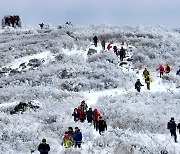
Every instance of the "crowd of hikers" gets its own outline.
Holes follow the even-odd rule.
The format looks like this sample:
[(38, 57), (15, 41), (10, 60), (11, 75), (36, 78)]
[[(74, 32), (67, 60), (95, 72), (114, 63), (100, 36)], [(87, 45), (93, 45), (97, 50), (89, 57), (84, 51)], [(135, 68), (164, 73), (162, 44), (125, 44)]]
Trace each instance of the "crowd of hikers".
[(100, 112), (95, 108), (93, 111), (92, 108), (87, 109), (89, 108), (88, 107), (85, 101), (83, 100), (78, 108), (75, 108), (73, 113), (72, 114), (73, 118), (74, 116), (74, 121), (77, 122), (77, 121), (84, 122), (86, 119), (88, 123), (93, 123), (94, 127), (94, 130), (95, 128), (97, 132), (98, 130), (100, 135), (101, 134), (106, 130), (107, 130), (107, 126), (106, 122), (102, 117), (100, 114)]
[[(83, 100), (78, 108), (75, 108), (73, 113), (72, 114), (73, 117), (75, 122), (81, 121), (79, 122), (85, 122), (86, 119), (88, 123), (93, 123), (94, 127), (95, 130), (100, 132), (99, 133), (101, 136), (102, 134), (106, 129), (107, 131), (107, 125), (105, 120), (103, 120), (102, 116), (101, 116), (99, 111), (95, 108), (92, 112), (92, 108), (87, 109), (89, 108), (88, 107), (85, 101)], [(81, 148), (82, 140), (82, 134), (79, 128), (77, 127), (75, 127), (74, 131), (72, 127), (69, 127), (67, 131), (65, 132), (63, 137), (62, 140), (61, 145), (67, 148), (75, 147), (76, 148)], [(49, 144), (46, 143), (46, 139), (44, 137), (42, 140), (42, 144), (41, 142), (38, 147), (38, 152), (39, 150), (40, 154), (48, 154), (49, 150), (50, 152), (50, 148)]]
[[(169, 74), (171, 69), (170, 68), (169, 64), (167, 64), (166, 63), (165, 68), (161, 63), (157, 69), (158, 71), (159, 69), (160, 77), (161, 78), (162, 78), (164, 73)], [(147, 69), (146, 67), (145, 70), (143, 72), (143, 76), (145, 80), (145, 82), (147, 85), (147, 89), (150, 90), (150, 83), (152, 82), (152, 78), (148, 70)], [(140, 82), (140, 78), (139, 80), (138, 78), (135, 84), (135, 88), (139, 93), (141, 89), (141, 86), (145, 86)], [(177, 71), (176, 75), (180, 75), (180, 67), (178, 71)]]
[(74, 146), (75, 148), (79, 147), (77, 148), (81, 148), (82, 138), (82, 134), (79, 128), (77, 127), (75, 127), (75, 131), (74, 132), (72, 127), (70, 127), (69, 126), (68, 131), (65, 132), (61, 145), (67, 148), (69, 148)]
[(20, 17), (16, 15), (14, 16), (8, 16), (4, 17), (3, 21), (4, 19), (4, 23), (3, 27), (5, 26), (9, 26), (16, 27), (14, 26), (20, 27), (21, 26), (20, 23)]
[[(114, 52), (120, 59), (120, 61), (123, 61), (124, 57), (125, 59), (126, 53), (126, 49), (123, 47), (124, 43), (123, 41), (122, 44), (122, 45), (119, 49), (115, 44), (113, 47), (111, 43), (108, 43), (107, 45), (107, 49), (108, 51), (112, 48)], [(104, 39), (101, 41), (101, 43), (102, 49), (105, 50), (106, 48), (106, 43)], [(95, 47), (97, 47), (98, 40), (97, 36), (94, 36), (93, 40), (94, 42)]]

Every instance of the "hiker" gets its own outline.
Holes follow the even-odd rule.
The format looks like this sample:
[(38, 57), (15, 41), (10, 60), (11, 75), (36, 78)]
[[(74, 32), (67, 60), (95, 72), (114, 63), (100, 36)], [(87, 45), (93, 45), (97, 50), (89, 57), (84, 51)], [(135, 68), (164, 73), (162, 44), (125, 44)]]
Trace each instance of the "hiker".
[(164, 68), (162, 64), (160, 64), (160, 66), (156, 69), (160, 71), (160, 79), (162, 77), (164, 72)]
[(6, 16), (5, 21), (5, 25), (9, 24), (8, 23), (8, 18)]
[(87, 119), (88, 123), (92, 123), (93, 117), (93, 113), (92, 108), (89, 108), (88, 112), (87, 110)]
[(44, 23), (40, 23), (42, 24), (39, 24), (41, 29), (43, 29), (44, 25)]
[(103, 132), (106, 130), (107, 132), (107, 125), (105, 121), (106, 120), (102, 120), (104, 119), (100, 116), (98, 121), (97, 128), (99, 131), (100, 136), (102, 133)]
[(165, 73), (169, 73), (170, 71), (170, 67), (167, 63), (164, 70), (165, 70)]
[(174, 141), (177, 142), (176, 128), (176, 124), (174, 120), (174, 117), (172, 117), (170, 121), (169, 121), (167, 125), (167, 129), (169, 129), (172, 137), (173, 135), (174, 137)]
[(49, 150), (50, 152), (50, 148), (49, 144), (46, 144), (46, 139), (44, 138), (43, 137), (42, 142), (40, 145), (39, 143), (38, 150), (40, 153), (41, 154), (48, 154)]
[(107, 49), (110, 50), (112, 48), (111, 44), (108, 44)]
[(152, 82), (152, 77), (149, 75), (147, 75), (145, 79), (145, 81), (147, 85), (147, 89), (150, 90), (150, 82)]
[(94, 42), (95, 47), (97, 47), (97, 43), (98, 39), (97, 36), (94, 36), (93, 40)]
[(14, 16), (11, 16), (10, 19), (12, 26), (13, 27), (14, 27), (15, 21)]
[(115, 54), (118, 56), (118, 50), (117, 46), (114, 46), (113, 49)]
[(97, 127), (98, 119), (100, 115), (100, 114), (96, 108), (95, 107), (93, 114), (94, 128), (95, 129), (97, 130)]
[(69, 135), (68, 132), (65, 132), (61, 145), (67, 147), (65, 148), (69, 148), (72, 147), (73, 143), (73, 139), (72, 136)]
[(85, 104), (85, 100), (82, 101), (80, 106), (82, 111), (82, 114), (83, 122), (86, 118), (86, 114), (88, 107), (86, 103)]
[(69, 127), (68, 130), (68, 135), (72, 137), (74, 140), (75, 136), (75, 132), (74, 132), (72, 127)]
[(19, 16), (14, 16), (15, 20), (16, 27), (17, 26), (19, 26), (19, 20), (20, 20)]
[(7, 21), (8, 25), (9, 27), (11, 23), (11, 22), (10, 18), (9, 17)]
[(143, 74), (144, 78), (148, 77), (146, 76), (149, 75), (149, 71), (147, 71), (146, 67), (144, 71), (143, 70)]
[(106, 45), (105, 40), (102, 40), (101, 45), (102, 45), (102, 49), (105, 50), (105, 43)]
[(79, 113), (79, 118), (82, 123), (84, 121), (83, 116), (83, 110), (82, 112), (80, 105), (77, 110), (78, 115)]
[(77, 108), (75, 108), (73, 113), (72, 116), (74, 116), (74, 120), (76, 123), (79, 119), (79, 112), (78, 114)]
[(122, 46), (119, 52), (121, 62), (122, 60), (123, 62), (123, 58), (125, 58), (125, 50)]
[(180, 133), (180, 123), (178, 123), (177, 128), (179, 131), (179, 135)]
[(135, 84), (135, 88), (139, 93), (141, 89), (141, 86), (145, 86), (141, 84), (140, 79), (137, 79), (136, 83)]
[(177, 71), (176, 75), (180, 75), (180, 67), (178, 71)]
[(78, 148), (76, 147), (81, 148), (82, 138), (82, 133), (81, 133), (79, 128), (77, 127), (75, 127), (75, 140), (74, 138), (75, 144), (75, 148)]

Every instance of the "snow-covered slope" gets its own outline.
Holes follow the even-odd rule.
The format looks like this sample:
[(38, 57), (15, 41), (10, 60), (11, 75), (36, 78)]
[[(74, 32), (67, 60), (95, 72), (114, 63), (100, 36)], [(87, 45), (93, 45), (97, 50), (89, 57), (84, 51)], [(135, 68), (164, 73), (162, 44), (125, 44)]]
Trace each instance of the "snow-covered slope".
[[(171, 137), (169, 132), (166, 128), (167, 123), (171, 117), (175, 117), (176, 121), (180, 122), (179, 114), (180, 100), (179, 89), (180, 81), (180, 77), (175, 74), (179, 66), (180, 58), (179, 47), (180, 36), (179, 32), (161, 27), (117, 27), (102, 25), (100, 26), (78, 27), (69, 26), (58, 29), (48, 29), (44, 30), (32, 29), (10, 29), (0, 30), (0, 55), (1, 59), (0, 64), (0, 91), (0, 143), (1, 153), (6, 154), (28, 154), (33, 150), (38, 154), (37, 147), (43, 137), (45, 137), (50, 145), (52, 154), (74, 153), (89, 154), (132, 154), (151, 153), (156, 154), (162, 151), (167, 151), (172, 154), (176, 154), (180, 153), (179, 143), (175, 143)], [(108, 124), (108, 131), (101, 136), (92, 128), (94, 127), (86, 122), (82, 123), (78, 122), (74, 123), (72, 115), (73, 109), (77, 107), (82, 100), (86, 100), (89, 107), (98, 108), (104, 118)], [(78, 126), (81, 130), (83, 134), (83, 140), (82, 149), (76, 149), (72, 148), (68, 149), (61, 146), (61, 140), (64, 133), (70, 125), (73, 127)], [(100, 42), (103, 38), (109, 43), (121, 47), (122, 42), (126, 42), (124, 46), (127, 50), (126, 65), (119, 66), (119, 58), (111, 51), (102, 51)], [(148, 69), (153, 79), (150, 91), (143, 87), (140, 94), (133, 88), (138, 77), (145, 85), (142, 73), (145, 67)], [(162, 79), (158, 78), (159, 73), (156, 70), (160, 63), (164, 64), (169, 63), (172, 71)], [(14, 115), (12, 111), (19, 102), (34, 102), (32, 106), (28, 106), (24, 112), (18, 112)], [(94, 35), (98, 36), (98, 46), (94, 47), (92, 40)], [(97, 54), (87, 55), (89, 48), (97, 50)], [(133, 58), (133, 61), (127, 61), (127, 58)], [(34, 110), (34, 106), (39, 106)]]

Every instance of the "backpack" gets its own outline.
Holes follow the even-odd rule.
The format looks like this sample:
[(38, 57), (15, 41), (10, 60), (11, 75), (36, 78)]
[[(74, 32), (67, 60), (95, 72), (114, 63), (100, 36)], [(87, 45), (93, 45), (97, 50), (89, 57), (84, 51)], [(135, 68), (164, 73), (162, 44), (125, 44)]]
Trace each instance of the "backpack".
[(167, 125), (167, 129), (170, 129), (171, 126), (171, 122), (168, 122)]
[(150, 77), (148, 75), (145, 80), (146, 82), (149, 81), (150, 81)]
[(169, 72), (170, 72), (170, 68), (171, 67), (167, 66), (166, 71)]

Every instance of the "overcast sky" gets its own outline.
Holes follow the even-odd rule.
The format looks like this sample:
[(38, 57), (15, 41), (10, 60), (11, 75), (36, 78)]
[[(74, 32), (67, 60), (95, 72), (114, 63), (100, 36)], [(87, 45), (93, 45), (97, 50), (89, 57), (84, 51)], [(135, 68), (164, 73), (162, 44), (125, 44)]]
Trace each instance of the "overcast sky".
[(74, 24), (79, 25), (90, 25), (95, 24), (106, 23), (114, 25), (135, 25), (156, 26), (160, 25), (171, 28), (176, 27), (180, 27), (180, 0), (0, 0), (0, 18), (2, 19), (4, 15), (20, 15), (22, 18), (24, 24), (29, 25), (36, 26), (40, 23), (50, 23), (55, 26), (60, 24), (64, 24), (66, 21), (70, 21)]

